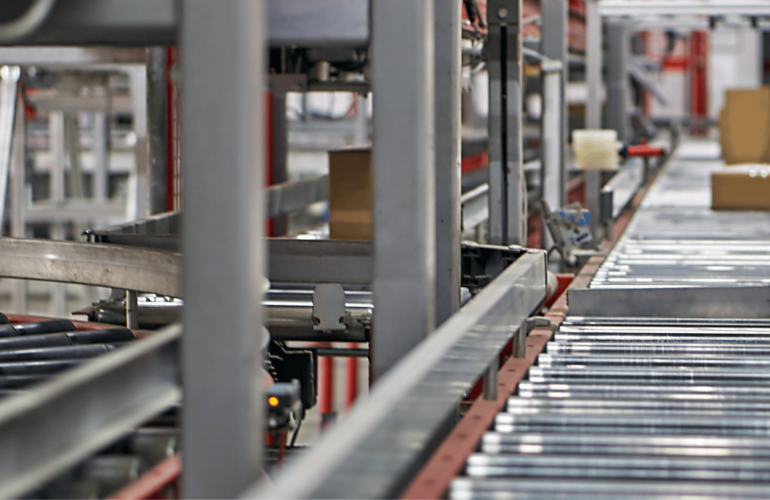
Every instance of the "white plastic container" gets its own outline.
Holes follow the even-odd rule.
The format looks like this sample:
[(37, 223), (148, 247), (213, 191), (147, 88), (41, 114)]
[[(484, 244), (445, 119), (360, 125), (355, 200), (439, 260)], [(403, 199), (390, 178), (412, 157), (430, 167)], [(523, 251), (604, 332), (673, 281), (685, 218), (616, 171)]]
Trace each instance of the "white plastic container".
[(577, 167), (584, 170), (614, 170), (618, 169), (619, 162), (617, 132), (614, 130), (575, 130), (573, 133), (573, 147), (575, 152)]

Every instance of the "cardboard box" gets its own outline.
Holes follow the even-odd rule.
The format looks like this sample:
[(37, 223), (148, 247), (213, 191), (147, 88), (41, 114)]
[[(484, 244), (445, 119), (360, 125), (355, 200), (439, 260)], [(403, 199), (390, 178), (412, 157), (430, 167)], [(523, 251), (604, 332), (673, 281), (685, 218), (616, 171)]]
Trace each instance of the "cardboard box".
[(748, 172), (714, 172), (711, 179), (712, 209), (735, 210), (770, 210), (770, 168), (763, 170), (759, 169)]
[(372, 241), (372, 219), (373, 201), (372, 184), (372, 161), (370, 148), (351, 148), (329, 152), (329, 217), (330, 239), (346, 240)]
[(747, 163), (770, 163), (770, 87), (765, 86), (757, 89), (733, 90), (727, 90), (725, 98), (725, 106), (720, 114), (719, 120), (720, 134), (720, 143), (724, 160), (729, 165)]

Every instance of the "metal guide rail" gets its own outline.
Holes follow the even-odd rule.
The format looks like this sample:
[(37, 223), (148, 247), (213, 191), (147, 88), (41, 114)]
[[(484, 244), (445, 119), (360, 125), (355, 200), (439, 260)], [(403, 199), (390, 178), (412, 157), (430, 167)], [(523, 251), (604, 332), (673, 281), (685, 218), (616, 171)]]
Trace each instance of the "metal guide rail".
[(770, 284), (770, 212), (711, 211), (710, 177), (713, 171), (724, 166), (713, 143), (686, 143), (679, 147), (649, 191), (626, 230), (593, 279), (590, 288), (606, 288), (694, 286), (736, 286)]

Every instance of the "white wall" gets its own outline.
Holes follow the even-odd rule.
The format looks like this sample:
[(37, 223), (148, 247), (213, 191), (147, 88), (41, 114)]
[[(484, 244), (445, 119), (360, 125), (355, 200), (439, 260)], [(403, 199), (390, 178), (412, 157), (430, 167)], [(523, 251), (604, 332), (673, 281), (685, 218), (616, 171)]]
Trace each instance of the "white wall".
[(727, 89), (736, 88), (751, 88), (760, 86), (762, 82), (762, 67), (761, 34), (749, 27), (736, 28), (728, 27), (717, 27), (709, 36), (707, 82), (708, 90), (708, 102), (709, 116), (716, 119), (724, 104), (724, 94)]

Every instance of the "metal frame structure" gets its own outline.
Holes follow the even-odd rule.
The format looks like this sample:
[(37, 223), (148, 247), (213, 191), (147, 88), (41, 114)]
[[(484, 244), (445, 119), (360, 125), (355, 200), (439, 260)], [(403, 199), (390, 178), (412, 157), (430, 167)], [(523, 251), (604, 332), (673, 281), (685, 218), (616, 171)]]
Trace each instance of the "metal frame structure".
[[(435, 198), (433, 143), (434, 139), (434, 99), (433, 2), (429, 0), (406, 0), (398, 2), (372, 2), (372, 65), (374, 102), (373, 125), (374, 134), (373, 147), (374, 294), (377, 311), (374, 327), (376, 332), (372, 341), (372, 377), (376, 381), (427, 336), (434, 326), (435, 262)], [(410, 246), (410, 258), (404, 259), (402, 254), (405, 242)]]
[(263, 408), (260, 383), (262, 320), (260, 301), (264, 288), (263, 196), (264, 120), (265, 2), (261, 0), (235, 0), (225, 3), (213, 3), (206, 0), (185, 0), (182, 22), (182, 64), (185, 86), (182, 97), (185, 212), (183, 237), (185, 306), (184, 310), (185, 338), (182, 349), (184, 399), (183, 428), (183, 495), (192, 498), (214, 498), (235, 497), (255, 479), (261, 463)]
[(461, 400), (497, 358), (503, 348), (545, 298), (545, 252), (533, 250), (518, 259), (462, 309), (405, 357), (376, 384), (367, 400), (354, 406), (345, 423), (330, 430), (314, 448), (282, 471), (271, 486), (256, 485), (242, 495), (246, 498), (391, 498), (402, 490), (416, 473), (415, 466), (429, 455), (454, 419)]
[(522, 0), (489, 0), (487, 7), (488, 40), (489, 108), (489, 170), (490, 174), (489, 209), (489, 243), (503, 245), (524, 244), (526, 240), (527, 201), (522, 159), (522, 53), (521, 28)]

